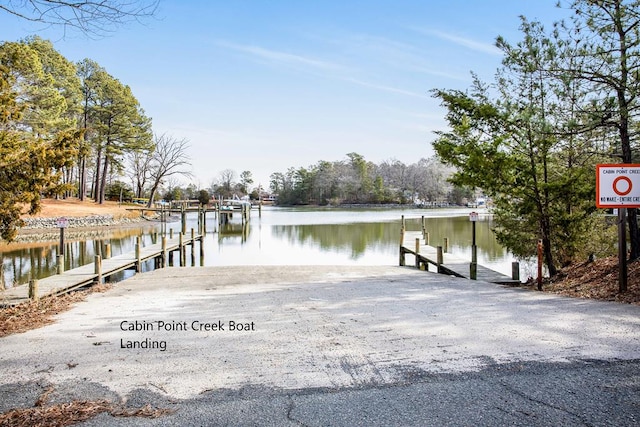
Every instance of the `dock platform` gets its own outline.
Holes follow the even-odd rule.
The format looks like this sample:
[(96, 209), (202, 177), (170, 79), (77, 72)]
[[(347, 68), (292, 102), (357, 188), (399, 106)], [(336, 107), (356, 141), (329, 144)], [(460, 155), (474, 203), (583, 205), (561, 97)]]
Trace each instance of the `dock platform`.
[[(415, 267), (422, 269), (429, 270), (429, 264), (433, 265), (438, 273), (446, 274), (469, 279), (471, 275), (471, 264), (470, 260), (465, 260), (448, 253), (444, 252), (439, 248), (424, 244), (423, 235), (420, 231), (405, 231), (400, 246), (400, 266), (406, 265), (405, 254), (413, 255), (415, 259)], [(496, 271), (484, 266), (476, 265), (476, 280), (506, 285), (516, 285), (520, 284), (520, 280)]]
[[(62, 294), (93, 283), (98, 283), (112, 275), (126, 270), (133, 269), (140, 271), (142, 263), (151, 260), (158, 260), (157, 265), (167, 265), (167, 255), (175, 251), (180, 251), (184, 255), (184, 248), (189, 245), (194, 245), (196, 241), (202, 241), (203, 236), (199, 234), (192, 234), (191, 236), (181, 235), (172, 238), (166, 237), (166, 241), (149, 245), (133, 252), (102, 259), (97, 256), (94, 263), (87, 264), (61, 273), (37, 280), (37, 285), (32, 292), (37, 292), (36, 298), (41, 298), (49, 296)], [(0, 306), (14, 306), (29, 301), (30, 297), (30, 283), (18, 286), (12, 287), (0, 292)]]

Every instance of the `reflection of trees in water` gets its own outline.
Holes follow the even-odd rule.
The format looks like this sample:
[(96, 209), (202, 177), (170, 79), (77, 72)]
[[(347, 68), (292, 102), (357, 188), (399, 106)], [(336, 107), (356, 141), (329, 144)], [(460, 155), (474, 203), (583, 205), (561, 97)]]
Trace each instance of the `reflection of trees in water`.
[[(0, 259), (3, 265), (5, 286), (10, 287), (27, 283), (30, 278), (42, 278), (57, 274), (57, 257), (59, 253), (59, 243), (51, 241), (37, 246), (33, 243), (6, 245), (0, 254)], [(106, 244), (110, 243), (112, 256), (134, 251), (136, 237), (141, 235), (145, 230), (134, 228), (123, 230), (115, 230), (110, 234), (100, 233), (100, 237), (89, 240), (76, 241), (66, 240), (64, 245), (65, 261), (65, 270), (92, 263), (95, 255), (105, 256), (103, 252)], [(143, 245), (154, 243), (152, 235), (147, 234), (143, 236)]]
[[(384, 252), (392, 250), (399, 244), (400, 232), (399, 222), (382, 222), (374, 223), (332, 224), (284, 226), (273, 226), (273, 232), (274, 236), (286, 239), (293, 245), (316, 245), (326, 251), (340, 251), (351, 252), (351, 259), (358, 259), (368, 250)], [(450, 251), (457, 250), (471, 253), (472, 235), (472, 225), (467, 217), (443, 217), (441, 218), (425, 218), (426, 229), (430, 234), (430, 244), (434, 246), (443, 245), (445, 237), (449, 238)], [(507, 255), (507, 251), (496, 242), (495, 237), (491, 229), (491, 222), (488, 216), (477, 222), (476, 229), (476, 242), (479, 252), (488, 259), (502, 259)], [(405, 221), (408, 231), (421, 231), (421, 218), (410, 218)]]
[[(426, 218), (425, 221), (427, 230), (430, 234), (430, 242), (431, 246), (438, 246), (443, 244), (445, 237), (449, 239), (449, 245), (451, 249), (456, 248), (462, 251), (471, 253), (472, 237), (472, 224), (467, 216), (458, 217)], [(492, 230), (493, 222), (491, 217), (487, 216), (482, 216), (476, 224), (476, 243), (479, 254), (483, 254), (488, 259), (502, 259), (507, 255), (507, 251), (500, 245), (496, 241), (495, 236)], [(421, 227), (419, 218), (415, 219), (407, 220), (407, 229), (420, 231)]]
[(279, 226), (273, 226), (273, 235), (280, 238), (286, 239), (293, 245), (311, 245), (318, 246), (325, 251), (341, 251), (350, 252), (352, 259), (358, 259), (368, 250), (384, 250), (394, 243), (397, 244), (399, 240), (399, 229), (397, 224), (389, 223), (355, 223), (351, 224), (333, 224), (311, 225)]

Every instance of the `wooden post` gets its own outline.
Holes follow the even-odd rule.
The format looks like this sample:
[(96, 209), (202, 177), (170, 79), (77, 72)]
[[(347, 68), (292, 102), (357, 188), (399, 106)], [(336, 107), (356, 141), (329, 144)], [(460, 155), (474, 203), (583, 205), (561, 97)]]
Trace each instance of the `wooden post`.
[(402, 227), (400, 231), (399, 253), (399, 265), (401, 266), (405, 266), (405, 254), (403, 246), (404, 238), (404, 230)]
[(97, 275), (96, 280), (97, 284), (101, 284), (102, 282), (102, 260), (100, 255), (95, 255), (94, 260), (94, 273)]
[(207, 233), (206, 222), (206, 212), (207, 214), (206, 206), (205, 206), (202, 213), (202, 233), (203, 235)]
[(425, 231), (425, 243), (426, 245), (430, 245), (430, 233)]
[(204, 266), (204, 238), (201, 238), (200, 241), (200, 266)]
[(184, 246), (184, 233), (180, 233), (179, 238), (179, 246), (180, 262), (180, 266), (186, 266), (186, 254)]
[(29, 281), (29, 285), (28, 296), (30, 300), (37, 301), (39, 300), (38, 284), (38, 280), (36, 279), (30, 279)]
[(520, 269), (519, 262), (512, 262), (512, 279), (520, 281)]
[(181, 227), (182, 233), (186, 233), (186, 213), (184, 204), (182, 204), (181, 207)]
[(420, 269), (420, 259), (419, 255), (420, 249), (420, 238), (416, 238), (415, 241), (415, 264), (416, 268)]
[(541, 291), (542, 289), (542, 280), (543, 252), (543, 245), (542, 240), (538, 240), (537, 247), (538, 262), (537, 269), (538, 276), (537, 279), (537, 289)]
[(198, 206), (197, 217), (197, 222), (198, 234), (201, 234), (202, 232), (202, 218), (201, 209), (202, 209), (201, 205)]
[(448, 253), (449, 251), (449, 238), (445, 237), (444, 240), (444, 247), (443, 249), (444, 253)]
[(172, 239), (173, 239), (173, 233), (174, 235), (173, 231), (173, 227), (171, 230), (170, 228), (169, 238)]
[(57, 274), (62, 274), (64, 271), (64, 255), (61, 254), (56, 257), (57, 259)]
[[(469, 278), (472, 280), (476, 280), (478, 277), (478, 249), (476, 245), (475, 244), (471, 246), (471, 264), (469, 267)], [(476, 224), (474, 221), (473, 225), (475, 231), (475, 226)], [(474, 240), (473, 240), (475, 243), (475, 233), (474, 236)]]
[(619, 282), (619, 292), (621, 293), (626, 292), (627, 288), (628, 278), (627, 249), (626, 234), (626, 208), (618, 208), (618, 254), (619, 270), (618, 274)]
[(137, 237), (136, 238), (135, 252), (136, 262), (136, 272), (139, 272), (138, 273), (142, 271), (141, 262), (141, 240), (139, 236)]
[(192, 266), (195, 266), (195, 246), (196, 242), (195, 237), (195, 233), (193, 228), (191, 228), (191, 262)]
[(443, 247), (441, 246), (437, 246), (437, 261), (436, 259), (437, 266), (437, 270), (439, 274), (441, 271), (440, 267), (443, 262)]
[(405, 218), (403, 214), (401, 217), (401, 227), (403, 231), (406, 229)]
[(111, 244), (109, 243), (108, 242), (105, 246), (105, 259), (110, 259), (112, 255), (111, 254)]
[(161, 263), (161, 267), (163, 268), (167, 266), (167, 240), (166, 236), (163, 236), (161, 246), (162, 244)]
[(471, 262), (470, 265), (470, 279), (472, 280), (476, 280), (477, 278), (477, 262)]

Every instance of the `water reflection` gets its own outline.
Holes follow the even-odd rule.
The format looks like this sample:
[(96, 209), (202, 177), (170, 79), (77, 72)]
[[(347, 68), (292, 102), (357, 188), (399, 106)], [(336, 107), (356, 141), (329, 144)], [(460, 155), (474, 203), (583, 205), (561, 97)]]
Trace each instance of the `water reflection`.
[[(421, 231), (421, 217), (425, 215), (425, 222), (432, 246), (441, 245), (446, 236), (449, 240), (449, 252), (464, 257), (471, 257), (471, 226), (468, 216), (469, 210), (331, 209), (294, 209), (266, 208), (260, 216), (254, 211), (248, 224), (243, 225), (240, 221), (219, 225), (211, 213), (207, 220), (207, 235), (203, 242), (203, 254), (197, 261), (194, 255), (187, 257), (187, 265), (256, 265), (325, 264), (396, 265), (398, 257), (401, 217), (405, 217), (407, 230)], [(158, 225), (147, 225), (141, 227), (102, 231), (88, 235), (69, 236), (65, 248), (65, 270), (93, 262), (94, 255), (104, 255), (105, 244), (110, 243), (113, 256), (134, 251), (137, 236), (141, 237), (143, 246), (155, 243), (163, 228)], [(28, 282), (30, 277), (42, 278), (56, 273), (56, 261), (59, 250), (55, 232), (47, 242), (31, 242), (0, 245), (0, 255), (7, 287)], [(512, 256), (497, 243), (491, 230), (491, 217), (480, 216), (476, 231), (479, 263), (510, 275)], [(197, 228), (197, 217), (189, 215), (187, 219), (187, 233)], [(166, 228), (167, 232), (180, 233), (181, 223), (170, 223)], [(176, 255), (175, 266), (180, 264)], [(154, 267), (147, 265), (144, 270)]]

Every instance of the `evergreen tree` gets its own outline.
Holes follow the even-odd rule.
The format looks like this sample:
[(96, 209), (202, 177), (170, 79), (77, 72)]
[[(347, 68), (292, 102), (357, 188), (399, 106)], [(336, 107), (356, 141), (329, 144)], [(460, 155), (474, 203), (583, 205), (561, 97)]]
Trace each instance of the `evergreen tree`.
[(452, 181), (455, 185), (481, 188), (494, 199), (497, 239), (517, 255), (525, 257), (535, 254), (536, 240), (543, 241), (545, 262), (551, 276), (557, 274), (557, 260), (564, 264), (572, 260), (576, 251), (575, 243), (586, 232), (584, 225), (593, 209), (594, 189), (594, 159), (590, 151), (578, 150), (573, 133), (568, 132), (583, 113), (572, 104), (587, 104), (587, 92), (568, 83), (570, 79), (553, 77), (547, 72), (563, 59), (558, 53), (558, 41), (546, 36), (541, 25), (523, 20), (522, 28), (524, 39), (514, 47), (499, 37), (497, 44), (506, 54), (494, 88), (484, 85), (477, 79), (469, 92), (438, 90), (433, 92), (448, 110), (447, 118), (451, 131), (440, 133), (434, 147), (441, 159), (456, 168)]

